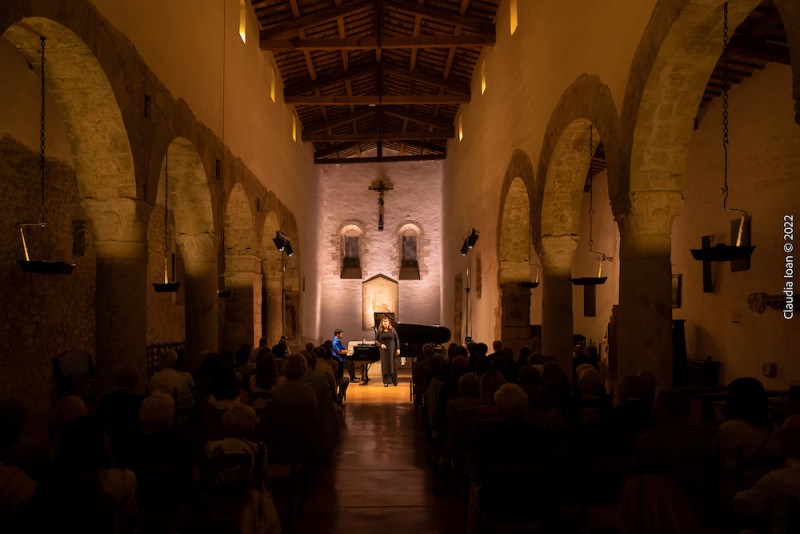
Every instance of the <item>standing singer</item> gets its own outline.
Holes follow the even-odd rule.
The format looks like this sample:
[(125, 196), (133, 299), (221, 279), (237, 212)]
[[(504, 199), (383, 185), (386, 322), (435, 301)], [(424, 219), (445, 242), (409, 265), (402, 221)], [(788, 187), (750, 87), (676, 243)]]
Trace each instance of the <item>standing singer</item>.
[(376, 334), (376, 341), (380, 347), (380, 357), (384, 387), (388, 387), (390, 379), (394, 386), (397, 386), (397, 370), (395, 360), (395, 356), (400, 355), (399, 340), (396, 330), (392, 326), (388, 317), (384, 316)]

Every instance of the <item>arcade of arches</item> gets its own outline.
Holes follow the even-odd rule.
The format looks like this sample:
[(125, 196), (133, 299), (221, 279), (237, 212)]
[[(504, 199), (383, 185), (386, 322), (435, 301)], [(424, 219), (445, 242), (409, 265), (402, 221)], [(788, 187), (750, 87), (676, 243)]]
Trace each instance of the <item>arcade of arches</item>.
[[(700, 102), (721, 53), (722, 4), (721, 0), (645, 0), (618, 7), (596, 2), (518, 2), (517, 31), (509, 33), (509, 1), (499, 3), (496, 44), (481, 51), (486, 90), (481, 92), (481, 75), (473, 76), (472, 99), (458, 110), (463, 137), (450, 139), (444, 161), (386, 162), (350, 165), (315, 165), (311, 144), (293, 139), (294, 110), (279, 98), (270, 100), (270, 87), (281, 87), (271, 54), (238, 37), (239, 2), (144, 2), (123, 6), (114, 0), (6, 0), (0, 7), (0, 285), (0, 387), (6, 397), (38, 392), (33, 411), (47, 409), (53, 388), (51, 358), (68, 350), (93, 354), (102, 385), (124, 364), (145, 373), (147, 344), (184, 341), (188, 367), (197, 366), (203, 352), (229, 349), (286, 334), (294, 347), (329, 338), (336, 327), (350, 339), (372, 338), (362, 315), (362, 283), (379, 275), (398, 282), (397, 315), (401, 322), (445, 325), (463, 341), (466, 321), (475, 341), (499, 339), (516, 348), (540, 342), (542, 352), (568, 364), (574, 334), (583, 334), (612, 359), (619, 375), (650, 368), (664, 385), (672, 381), (672, 320), (684, 320), (688, 358), (719, 360), (722, 382), (741, 376), (761, 376), (762, 363), (777, 363), (774, 377), (762, 377), (767, 387), (783, 387), (800, 378), (800, 362), (790, 349), (800, 337), (792, 309), (793, 256), (784, 250), (784, 216), (800, 216), (800, 9), (794, 0), (774, 0), (793, 62), (770, 62), (730, 89), (729, 205), (748, 209), (755, 252), (747, 269), (733, 271), (728, 263), (701, 264), (690, 257), (706, 235), (715, 243), (729, 242), (735, 213), (722, 213), (721, 98)], [(24, 273), (16, 263), (25, 253), (15, 224), (43, 221), (48, 225), (25, 229), (31, 259), (66, 261), (77, 266), (69, 277)], [(46, 36), (46, 176), (43, 200), (39, 173), (40, 35)], [(361, 279), (342, 279), (342, 227), (357, 227)], [(400, 277), (404, 237), (412, 236), (420, 279)], [(739, 26), (761, 0), (730, 0), (730, 25)], [(378, 197), (369, 187), (377, 179), (394, 186), (384, 194), (384, 229), (378, 230)], [(600, 268), (607, 283), (590, 289), (573, 286), (570, 278), (594, 276)], [(474, 227), (481, 235), (468, 260), (458, 254), (463, 238)], [(182, 284), (176, 293), (154, 293), (151, 284), (163, 281), (166, 275)], [(278, 251), (271, 240), (279, 230), (290, 240), (294, 255)], [(191, 10), (193, 24), (174, 24), (180, 10)]]

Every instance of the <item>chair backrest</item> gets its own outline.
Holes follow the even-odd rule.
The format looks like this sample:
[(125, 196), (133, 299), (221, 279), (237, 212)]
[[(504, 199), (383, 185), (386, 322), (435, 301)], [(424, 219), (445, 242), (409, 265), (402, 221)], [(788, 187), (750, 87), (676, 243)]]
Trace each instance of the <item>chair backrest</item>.
[(263, 468), (265, 453), (265, 446), (261, 443), (256, 443), (240, 440), (243, 445), (241, 449), (227, 449), (218, 442), (207, 456), (204, 471), (204, 478), (206, 493), (213, 496), (234, 499), (243, 501), (251, 489), (261, 489), (263, 480)]

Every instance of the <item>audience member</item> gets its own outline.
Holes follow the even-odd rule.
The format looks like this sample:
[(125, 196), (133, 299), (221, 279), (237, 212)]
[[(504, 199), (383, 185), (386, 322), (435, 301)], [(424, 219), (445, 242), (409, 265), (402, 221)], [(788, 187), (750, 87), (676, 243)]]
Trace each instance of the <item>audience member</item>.
[(22, 424), (17, 418), (4, 414), (0, 414), (0, 532), (14, 533), (23, 531), (36, 488), (36, 482), (29, 477), (23, 469), (7, 462), (8, 456), (15, 456), (12, 450), (19, 441), (22, 434)]
[(147, 387), (150, 393), (160, 391), (172, 395), (177, 394), (177, 411), (184, 413), (188, 413), (194, 406), (194, 398), (191, 387), (186, 377), (177, 371), (178, 356), (176, 352), (172, 350), (166, 350), (160, 354), (160, 363), (161, 369), (151, 377)]
[(139, 381), (139, 375), (133, 367), (126, 366), (119, 369), (115, 377), (115, 383), (117, 390), (104, 395), (100, 400), (97, 407), (97, 415), (104, 426), (108, 435), (112, 451), (118, 455), (121, 447), (137, 433), (139, 426), (139, 407), (145, 397), (137, 392)]
[(765, 511), (768, 499), (773, 501), (771, 534), (791, 534), (787, 528), (787, 507), (789, 498), (800, 498), (800, 415), (795, 414), (788, 417), (780, 429), (780, 451), (785, 460), (784, 468), (773, 471), (763, 476), (752, 488), (738, 492), (734, 497), (734, 503), (736, 510), (754, 518), (762, 518)]

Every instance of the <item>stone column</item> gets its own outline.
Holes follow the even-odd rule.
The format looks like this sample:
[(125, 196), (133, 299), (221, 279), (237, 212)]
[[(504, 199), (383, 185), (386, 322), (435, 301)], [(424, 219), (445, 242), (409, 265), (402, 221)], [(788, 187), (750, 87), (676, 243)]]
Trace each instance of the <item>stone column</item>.
[(516, 354), (523, 347), (530, 344), (530, 305), (531, 299), (530, 288), (520, 286), (520, 282), (507, 282), (501, 285), (501, 306), (502, 310), (501, 325), (501, 339), (504, 345), (513, 348)]
[(224, 349), (235, 350), (244, 343), (251, 343), (256, 344), (260, 335), (260, 324), (255, 325), (255, 318), (261, 314), (256, 312), (256, 305), (260, 306), (261, 280), (261, 270), (260, 259), (253, 255), (226, 255), (225, 288), (233, 293), (225, 301), (224, 337), (222, 344)]
[(146, 293), (147, 246), (146, 239), (147, 221), (153, 207), (141, 200), (130, 198), (119, 198), (111, 200), (83, 199), (82, 204), (92, 224), (95, 238), (96, 266), (96, 361), (99, 395), (112, 390), (114, 377), (118, 369), (125, 366), (131, 366), (139, 373), (141, 392), (146, 382), (146, 334), (147, 330)]
[(650, 370), (656, 375), (659, 386), (668, 387), (672, 385), (672, 341), (671, 252), (671, 225), (683, 203), (682, 193), (670, 191), (631, 192), (622, 202), (614, 202), (614, 213), (620, 229), (620, 268), (618, 340), (618, 377), (622, 377), (643, 370)]
[(203, 233), (201, 234), (178, 234), (176, 239), (184, 261), (185, 281), (185, 335), (186, 342), (185, 365), (190, 371), (199, 367), (201, 354), (206, 351), (219, 351), (218, 320), (217, 273), (216, 242), (214, 233)]
[(268, 343), (271, 346), (277, 343), (283, 333), (282, 316), (283, 295), (282, 284), (282, 273), (280, 269), (280, 262), (275, 266), (275, 261), (265, 260), (261, 263), (266, 282), (266, 318), (261, 320), (266, 320), (267, 328), (266, 328)]
[(542, 288), (542, 355), (555, 357), (570, 381), (572, 376), (573, 296), (573, 289), (571, 281), (571, 273), (577, 242), (576, 236), (568, 235), (544, 236), (542, 242), (543, 283)]

